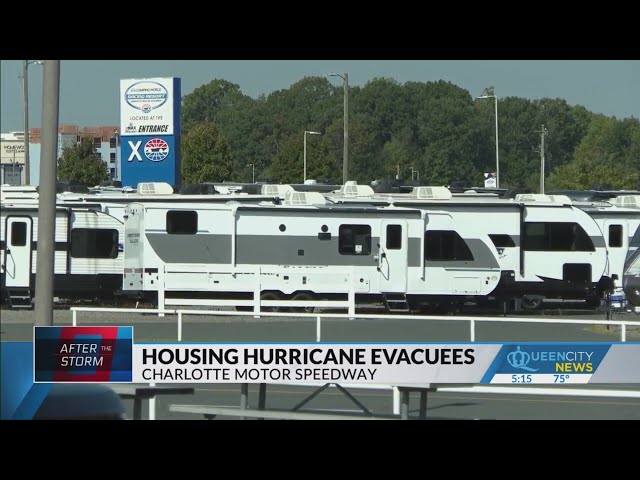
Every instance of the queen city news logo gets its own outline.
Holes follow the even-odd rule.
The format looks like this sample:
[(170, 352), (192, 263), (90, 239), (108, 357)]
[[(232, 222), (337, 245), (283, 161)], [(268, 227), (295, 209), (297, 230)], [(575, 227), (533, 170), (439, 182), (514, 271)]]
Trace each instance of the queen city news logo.
[(504, 373), (511, 373), (522, 372), (547, 374), (552, 373), (584, 373), (589, 374), (593, 373), (605, 354), (608, 347), (603, 350), (603, 346), (585, 345), (562, 345), (544, 345), (525, 346), (507, 347), (512, 350), (506, 355), (507, 366), (503, 364)]

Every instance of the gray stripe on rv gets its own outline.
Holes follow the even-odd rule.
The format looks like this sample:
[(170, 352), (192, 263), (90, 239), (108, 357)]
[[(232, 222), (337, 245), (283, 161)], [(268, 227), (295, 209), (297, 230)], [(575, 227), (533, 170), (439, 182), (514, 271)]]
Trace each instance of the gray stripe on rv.
[[(166, 263), (196, 263), (231, 264), (231, 235), (225, 235), (199, 234), (197, 235), (173, 235), (158, 233), (148, 233), (147, 236), (149, 243), (158, 256)], [(175, 246), (180, 244), (180, 249)], [(176, 237), (180, 237), (179, 242)]]
[[(378, 253), (379, 237), (371, 237), (371, 251), (369, 255), (341, 255), (338, 251), (338, 238), (334, 236), (329, 240), (321, 240), (316, 237), (252, 235), (244, 236), (237, 237), (236, 263), (240, 265), (247, 264), (296, 265), (340, 265), (373, 266), (377, 263), (373, 257)], [(175, 248), (175, 236), (164, 234), (148, 234), (147, 237), (150, 245), (161, 259), (167, 263), (210, 263), (231, 264), (231, 236), (227, 235), (199, 234), (190, 236), (180, 235), (181, 249)], [(427, 262), (428, 266), (438, 267), (445, 266), (462, 266), (478, 268), (498, 268), (498, 263), (491, 249), (479, 239), (465, 239), (475, 259), (470, 262)], [(410, 267), (419, 267), (421, 253), (420, 249), (421, 239), (409, 238), (408, 263)]]
[[(305, 265), (345, 265), (372, 266), (376, 265), (373, 255), (378, 252), (376, 246), (379, 241), (378, 237), (372, 237), (371, 242), (372, 247), (370, 255), (339, 255), (338, 250), (338, 237), (333, 237), (329, 240), (320, 240), (316, 237), (251, 235), (237, 236), (236, 264)], [(175, 236), (164, 234), (147, 234), (149, 243), (159, 257), (166, 263), (210, 263), (231, 264), (231, 235), (198, 234), (189, 236), (181, 235), (180, 241), (181, 249), (176, 249)]]
[(592, 236), (590, 237), (593, 243), (595, 248), (604, 248), (606, 247), (605, 240), (603, 236)]

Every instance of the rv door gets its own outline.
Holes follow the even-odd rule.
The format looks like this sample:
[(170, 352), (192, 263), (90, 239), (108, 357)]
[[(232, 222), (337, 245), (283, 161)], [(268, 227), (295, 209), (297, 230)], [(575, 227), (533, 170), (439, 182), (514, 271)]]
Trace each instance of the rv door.
[(131, 204), (126, 207), (124, 217), (124, 231), (125, 235), (124, 248), (124, 259), (123, 290), (136, 291), (140, 291), (144, 289), (143, 275), (144, 257), (144, 206), (140, 204)]
[(381, 228), (380, 243), (378, 255), (378, 265), (380, 273), (380, 288), (382, 292), (406, 293), (407, 285), (408, 237), (406, 220), (383, 220)]
[(30, 288), (32, 251), (32, 218), (27, 216), (11, 216), (6, 218), (6, 226), (5, 230), (6, 244), (4, 259), (3, 264), (5, 272), (5, 288)]

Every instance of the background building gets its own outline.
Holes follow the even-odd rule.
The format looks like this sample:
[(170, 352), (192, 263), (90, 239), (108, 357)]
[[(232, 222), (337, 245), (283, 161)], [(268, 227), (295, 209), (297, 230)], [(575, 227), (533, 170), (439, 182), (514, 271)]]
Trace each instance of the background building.
[(25, 183), (24, 174), (24, 133), (22, 131), (18, 132), (0, 133), (0, 184), (20, 185)]
[[(93, 141), (95, 151), (107, 165), (110, 179), (115, 180), (120, 180), (119, 158), (120, 159), (119, 129), (118, 125), (89, 127), (82, 127), (75, 125), (59, 125), (58, 148), (57, 158), (61, 158), (63, 149), (67, 148), (79, 143), (84, 139), (89, 139)], [(41, 144), (41, 128), (34, 128), (30, 130), (30, 171), (31, 185), (39, 185), (39, 175)]]
[[(121, 175), (119, 164), (120, 154), (119, 127), (115, 125), (91, 127), (82, 127), (75, 125), (59, 125), (57, 159), (61, 157), (64, 148), (68, 148), (79, 143), (85, 138), (93, 140), (95, 151), (107, 165), (111, 180), (121, 180)], [(22, 131), (0, 134), (0, 148), (1, 160), (0, 183), (4, 184), (17, 185), (25, 184), (24, 171), (24, 135)], [(31, 128), (29, 132), (30, 178), (30, 185), (39, 185), (41, 145), (41, 128)]]

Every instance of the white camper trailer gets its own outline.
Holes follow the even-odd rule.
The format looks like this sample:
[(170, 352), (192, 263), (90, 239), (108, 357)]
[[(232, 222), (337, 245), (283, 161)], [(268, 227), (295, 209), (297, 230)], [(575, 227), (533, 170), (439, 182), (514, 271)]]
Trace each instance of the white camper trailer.
[[(100, 206), (87, 204), (83, 208), (57, 207), (55, 215), (54, 294), (59, 297), (88, 299), (99, 298), (112, 298), (120, 289), (122, 281), (122, 254), (123, 222), (100, 210)], [(2, 263), (0, 278), (1, 296), (12, 307), (31, 307), (35, 291), (35, 280), (37, 260), (38, 226), (38, 205), (2, 204), (0, 208), (0, 256)]]
[[(244, 194), (186, 195), (174, 194), (170, 185), (162, 183), (140, 183), (137, 191), (131, 193), (111, 192), (98, 194), (63, 192), (57, 195), (54, 295), (66, 299), (87, 300), (120, 298), (123, 271), (122, 252), (123, 224), (125, 206), (133, 201), (149, 203), (158, 202), (169, 202), (179, 204), (184, 202), (223, 203), (238, 199), (248, 203), (280, 204), (280, 198), (267, 195), (250, 195)], [(13, 307), (31, 307), (35, 289), (35, 275), (37, 247), (37, 221), (39, 196), (36, 186), (3, 186), (0, 192), (0, 210), (2, 210), (0, 246), (0, 257), (2, 264), (0, 283), (0, 299), (8, 302)], [(115, 229), (118, 233), (110, 243), (108, 233)], [(115, 245), (116, 255), (105, 256)], [(32, 251), (32, 265), (28, 263), (28, 250)], [(15, 242), (11, 236), (14, 228), (16, 233)]]
[(308, 306), (323, 302), (324, 306), (348, 305), (352, 309), (358, 304), (377, 300), (385, 303), (388, 311), (408, 311), (422, 304), (472, 301), (490, 295), (500, 282), (500, 271), (495, 251), (488, 236), (475, 232), (472, 226), (456, 224), (448, 212), (432, 211), (427, 214), (416, 209), (355, 206), (328, 206), (320, 193), (290, 192), (284, 205), (250, 205), (233, 202), (229, 205), (175, 204), (130, 204), (125, 213), (125, 250), (123, 292), (157, 298), (158, 305), (235, 305), (246, 309), (257, 305), (258, 298), (266, 307), (279, 308), (292, 301)]
[(410, 194), (337, 194), (326, 196), (331, 202), (349, 205), (357, 204), (386, 205), (419, 209), (427, 214), (434, 209), (448, 212), (457, 225), (465, 225), (474, 231), (488, 235), (492, 241), (504, 279), (496, 291), (496, 299), (520, 299), (524, 307), (533, 308), (539, 305), (544, 298), (589, 300), (592, 304), (599, 304), (599, 299), (605, 297), (609, 287), (607, 252), (602, 234), (595, 221), (580, 209), (573, 206), (568, 198), (560, 196), (531, 195), (523, 196), (515, 200), (495, 197), (481, 197), (465, 195), (454, 196), (446, 187), (418, 187)]
[(574, 202), (575, 205), (583, 210), (593, 218), (599, 226), (605, 239), (608, 252), (608, 275), (612, 280), (614, 292), (622, 291), (622, 278), (624, 274), (625, 261), (632, 255), (639, 245), (634, 242), (634, 237), (640, 238), (640, 195), (626, 195), (613, 198), (606, 202), (595, 202), (591, 203), (579, 202)]

